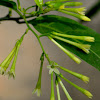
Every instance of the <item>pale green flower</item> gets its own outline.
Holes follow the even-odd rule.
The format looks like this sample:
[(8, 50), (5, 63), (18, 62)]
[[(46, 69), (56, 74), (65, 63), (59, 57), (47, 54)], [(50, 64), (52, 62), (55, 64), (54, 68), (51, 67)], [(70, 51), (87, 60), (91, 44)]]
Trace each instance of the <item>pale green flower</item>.
[(54, 72), (59, 75), (60, 73), (58, 69), (54, 66), (53, 69), (51, 65), (48, 65), (47, 68), (49, 69), (49, 73), (50, 75), (53, 71)]

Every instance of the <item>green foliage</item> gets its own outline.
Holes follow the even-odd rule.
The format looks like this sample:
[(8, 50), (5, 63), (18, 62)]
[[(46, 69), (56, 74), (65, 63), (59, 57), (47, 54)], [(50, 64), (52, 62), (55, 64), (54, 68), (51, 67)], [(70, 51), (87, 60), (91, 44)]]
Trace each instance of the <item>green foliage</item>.
[[(53, 33), (50, 32), (57, 32), (62, 34), (66, 34), (80, 36), (90, 36), (95, 37), (95, 42), (93, 43), (85, 42), (73, 39), (72, 41), (79, 42), (79, 43), (83, 43), (92, 45), (90, 49), (90, 53), (89, 54), (85, 54), (82, 50), (79, 49), (74, 46), (68, 44), (59, 40), (55, 39), (55, 40), (65, 48), (72, 52), (88, 63), (90, 64), (99, 70), (100, 70), (100, 35), (93, 30), (85, 26), (84, 26), (77, 22), (71, 19), (59, 16), (53, 15), (48, 15), (40, 17), (39, 17), (30, 21), (29, 23), (33, 25), (36, 29), (37, 30), (42, 34), (44, 34), (48, 36)], [(95, 59), (97, 60), (94, 60)]]
[(10, 0), (0, 0), (0, 5), (11, 8), (15, 10), (17, 9), (17, 6), (15, 2)]
[[(36, 93), (39, 97), (41, 93), (41, 84), (44, 58), (46, 58), (48, 62), (47, 70), (48, 68), (49, 70), (49, 74), (51, 74), (51, 93), (50, 100), (55, 100), (53, 74), (55, 75), (55, 83), (57, 90), (57, 92), (58, 100), (61, 100), (60, 95), (59, 87), (58, 84), (60, 84), (68, 100), (72, 100), (72, 99), (60, 78), (64, 79), (67, 82), (78, 90), (84, 94), (89, 98), (92, 98), (93, 95), (88, 91), (87, 90), (80, 87), (64, 77), (60, 71), (61, 70), (62, 70), (76, 77), (86, 83), (90, 82), (89, 81), (89, 77), (86, 76), (76, 72), (70, 70), (63, 67), (59, 65), (55, 62), (50, 59), (43, 46), (40, 39), (42, 36), (46, 36), (62, 50), (72, 59), (77, 63), (80, 64), (81, 62), (80, 58), (93, 66), (97, 69), (100, 70), (100, 35), (93, 30), (85, 26), (84, 26), (77, 22), (71, 19), (60, 16), (54, 15), (47, 15), (40, 17), (37, 16), (39, 16), (47, 13), (51, 11), (56, 11), (64, 13), (72, 16), (85, 21), (91, 21), (91, 19), (86, 16), (84, 11), (86, 10), (85, 7), (81, 7), (76, 8), (75, 6), (79, 6), (83, 4), (80, 2), (74, 2), (70, 0), (51, 0), (43, 4), (43, 0), (34, 0), (36, 4), (27, 8), (26, 9), (21, 7), (20, 0), (15, 0), (18, 2), (16, 3), (12, 0), (0, 0), (0, 5), (3, 6), (8, 7), (9, 11), (7, 15), (1, 18), (0, 17), (0, 21), (8, 20), (12, 20), (15, 21), (20, 24), (25, 23), (27, 27), (26, 31), (16, 43), (12, 51), (11, 52), (0, 65), (0, 74), (3, 75), (8, 75), (10, 79), (10, 77), (16, 78), (15, 77), (15, 67), (17, 59), (19, 49), (24, 37), (28, 32), (30, 30), (36, 37), (39, 43), (43, 53), (42, 54), (40, 58), (41, 61), (39, 75), (37, 83), (35, 88), (32, 93)], [(12, 17), (12, 8), (19, 16), (20, 17)], [(41, 33), (41, 35), (38, 35), (30, 25), (31, 23), (35, 29)], [(27, 10), (31, 8), (34, 8), (35, 6), (35, 10), (31, 12)], [(35, 18), (31, 20), (27, 20), (27, 18), (32, 18), (35, 17), (37, 18)], [(11, 68), (8, 70), (9, 67), (12, 62)], [(75, 57), (76, 54), (79, 58)], [(19, 20), (23, 18), (23, 21)]]

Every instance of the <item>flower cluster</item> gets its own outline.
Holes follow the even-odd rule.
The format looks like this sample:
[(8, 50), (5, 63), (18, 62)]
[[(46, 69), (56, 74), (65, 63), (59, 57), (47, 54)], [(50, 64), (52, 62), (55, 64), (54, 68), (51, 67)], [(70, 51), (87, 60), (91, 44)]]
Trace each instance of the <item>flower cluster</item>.
[(94, 42), (95, 41), (94, 37), (86, 36), (82, 36), (72, 35), (64, 34), (56, 32), (51, 32), (51, 34), (47, 37), (54, 43), (62, 50), (72, 59), (77, 63), (80, 64), (81, 62), (81, 60), (74, 55), (69, 51), (66, 49), (55, 40), (56, 39), (62, 41), (66, 43), (74, 46), (80, 49), (86, 53), (87, 54), (89, 54), (89, 52), (91, 45), (89, 44), (84, 44), (77, 40), (79, 40), (89, 42)]
[(51, 65), (47, 66), (48, 69), (49, 67), (49, 74), (51, 74), (51, 95), (50, 100), (55, 100), (54, 89), (53, 77), (53, 73), (54, 73), (56, 77), (55, 82), (57, 93), (58, 100), (61, 100), (59, 88), (59, 84), (60, 84), (68, 100), (72, 100), (72, 98), (68, 92), (66, 88), (61, 80), (61, 77), (63, 79), (78, 90), (89, 98), (92, 98), (93, 95), (88, 91), (80, 87), (67, 79), (59, 72), (58, 68), (59, 68), (67, 72), (76, 77), (80, 79), (86, 83), (90, 82), (89, 81), (89, 77), (83, 75), (72, 71), (65, 68), (59, 65), (55, 62), (52, 62)]
[(47, 8), (44, 10), (52, 8), (51, 9), (51, 10), (55, 11), (53, 10), (57, 11), (70, 15), (82, 20), (87, 21), (91, 21), (91, 19), (86, 16), (85, 15), (85, 11), (86, 11), (85, 7), (77, 8), (68, 8), (70, 7), (79, 6), (83, 4), (80, 2), (73, 2), (69, 0), (52, 0), (54, 1), (49, 1), (44, 4), (49, 8)]
[[(3, 75), (8, 75), (9, 78), (13, 77), (14, 79), (16, 75), (15, 74), (15, 67), (17, 59), (19, 49), (22, 42), (25, 34), (27, 33), (25, 32), (19, 40), (18, 39), (14, 47), (10, 53), (0, 65), (0, 74)], [(13, 59), (13, 61), (10, 69), (7, 73), (7, 69), (8, 69), (10, 64)], [(28, 33), (28, 30), (27, 31)]]

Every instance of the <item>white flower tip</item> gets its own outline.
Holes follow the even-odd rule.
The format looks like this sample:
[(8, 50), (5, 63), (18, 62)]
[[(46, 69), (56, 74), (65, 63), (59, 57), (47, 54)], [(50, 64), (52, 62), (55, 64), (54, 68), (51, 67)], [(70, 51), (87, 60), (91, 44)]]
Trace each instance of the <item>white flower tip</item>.
[(9, 71), (8, 74), (9, 75), (8, 78), (9, 80), (12, 76), (14, 80), (15, 79), (15, 75), (16, 76), (14, 71)]
[(37, 89), (37, 96), (40, 97), (41, 93), (41, 89)]
[(84, 15), (85, 15), (85, 11), (86, 11), (85, 7), (81, 7), (83, 8), (78, 8), (77, 11), (79, 14)]
[(91, 45), (87, 45), (89, 44), (85, 45), (82, 45), (82, 48), (81, 48), (85, 53), (89, 54), (89, 52)]
[(54, 72), (59, 75), (60, 73), (60, 71), (56, 68), (54, 68)]
[(33, 94), (35, 94), (36, 93), (39, 98), (41, 94), (41, 89), (35, 88), (32, 93)]
[(85, 76), (82, 76), (82, 80), (86, 83), (90, 82), (89, 81), (89, 77)]
[(86, 89), (84, 93), (87, 97), (88, 95), (88, 98), (92, 99), (93, 95), (88, 91)]

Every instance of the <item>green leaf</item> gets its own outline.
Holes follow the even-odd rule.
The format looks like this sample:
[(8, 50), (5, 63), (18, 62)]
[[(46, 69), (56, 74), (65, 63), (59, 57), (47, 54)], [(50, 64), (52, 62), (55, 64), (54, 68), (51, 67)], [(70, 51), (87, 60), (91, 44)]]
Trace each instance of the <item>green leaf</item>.
[[(88, 44), (92, 45), (90, 51), (90, 53), (88, 54), (85, 53), (81, 50), (77, 48), (76, 47), (61, 41), (59, 41), (55, 39), (55, 40), (65, 48), (67, 49), (78, 56), (85, 61), (93, 66), (99, 70), (100, 70), (100, 34), (97, 33), (93, 30), (85, 26), (84, 26), (77, 22), (71, 19), (59, 16), (53, 15), (44, 15), (46, 16), (39, 17), (28, 22), (33, 25), (37, 30), (38, 31), (42, 34), (47, 34), (48, 36), (48, 33), (53, 32), (53, 31), (58, 32), (62, 34), (68, 34), (80, 36), (90, 36), (95, 37), (95, 42), (90, 43), (88, 42), (79, 41), (79, 42)], [(72, 40), (75, 41), (77, 40)]]
[(15, 10), (17, 9), (17, 7), (16, 3), (11, 0), (0, 0), (0, 5), (11, 8)]

